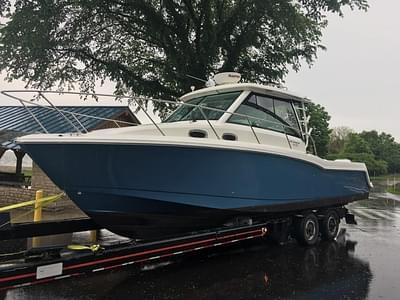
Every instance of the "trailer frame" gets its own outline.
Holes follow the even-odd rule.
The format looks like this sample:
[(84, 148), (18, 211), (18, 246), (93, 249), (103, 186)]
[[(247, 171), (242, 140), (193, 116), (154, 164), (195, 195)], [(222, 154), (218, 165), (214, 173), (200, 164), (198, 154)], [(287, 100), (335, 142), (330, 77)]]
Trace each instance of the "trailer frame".
[[(354, 217), (346, 208), (341, 206), (294, 212), (289, 215), (266, 220), (249, 221), (238, 226), (228, 226), (200, 232), (196, 232), (182, 236), (157, 241), (145, 242), (139, 242), (129, 239), (123, 241), (117, 240), (110, 244), (97, 244), (89, 246), (85, 246), (79, 251), (70, 250), (62, 246), (35, 248), (14, 255), (9, 255), (10, 260), (2, 261), (0, 256), (0, 291), (44, 283), (128, 266), (160, 261), (164, 259), (172, 258), (191, 253), (199, 252), (209, 249), (236, 244), (249, 240), (260, 239), (269, 234), (272, 239), (280, 244), (286, 243), (291, 235), (303, 245), (310, 246), (315, 245), (316, 241), (306, 242), (303, 237), (298, 235), (300, 222), (310, 215), (319, 225), (331, 211), (336, 212), (339, 223), (344, 217), (347, 223), (354, 224)], [(7, 236), (21, 236), (21, 232), (32, 237), (48, 234), (53, 222), (48, 222), (42, 227), (38, 227), (38, 224), (24, 224), (24, 231), (17, 227), (17, 233), (8, 233)], [(74, 229), (81, 229), (86, 230), (95, 226), (89, 221), (64, 220), (66, 221), (56, 221), (58, 226), (54, 226), (55, 234), (65, 232), (69, 222), (74, 225)], [(318, 238), (324, 238), (317, 229)], [(12, 226), (6, 230), (13, 231)], [(42, 228), (43, 232), (35, 231)]]

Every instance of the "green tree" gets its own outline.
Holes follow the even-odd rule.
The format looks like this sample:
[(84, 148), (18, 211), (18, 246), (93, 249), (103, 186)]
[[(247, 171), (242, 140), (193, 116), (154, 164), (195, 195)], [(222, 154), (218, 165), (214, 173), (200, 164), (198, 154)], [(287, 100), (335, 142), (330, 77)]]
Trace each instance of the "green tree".
[[(379, 133), (375, 130), (371, 131), (364, 131), (360, 133), (351, 133), (347, 130), (344, 130), (348, 133), (341, 151), (336, 152), (332, 152), (327, 156), (331, 159), (344, 158), (354, 161), (367, 163), (366, 164), (371, 174), (376, 175), (382, 175), (382, 174), (398, 172), (400, 169), (400, 146), (389, 133)], [(337, 138), (337, 133), (333, 138)]]
[(330, 139), (330, 135), (331, 131), (329, 128), (329, 121), (331, 118), (327, 111), (326, 111), (324, 107), (318, 104), (311, 103), (307, 105), (307, 112), (310, 117), (310, 121), (308, 126), (313, 129), (311, 135), (315, 143), (316, 151), (317, 149), (317, 154), (321, 157), (325, 157), (328, 153), (328, 147)]
[(388, 165), (388, 171), (391, 173), (400, 172), (400, 144), (396, 143), (394, 137), (389, 134), (383, 132), (379, 134), (377, 131), (363, 131), (360, 135), (367, 143), (377, 159), (386, 161)]
[[(14, 0), (0, 0), (0, 13), (9, 19), (0, 30), (0, 70), (6, 70), (9, 80), (18, 78), (37, 88), (48, 88), (54, 86), (69, 87), (78, 81), (82, 91), (93, 91), (97, 80), (110, 79), (117, 83), (115, 91), (170, 99), (190, 90), (190, 86), (203, 85), (185, 75), (189, 74), (206, 79), (211, 73), (234, 70), (242, 73), (244, 80), (262, 83), (277, 83), (283, 80), (290, 66), (297, 70), (302, 60), (310, 64), (315, 60), (317, 51), (321, 46), (322, 30), (327, 27), (327, 14), (341, 14), (344, 7), (367, 10), (367, 0), (296, 0), (292, 1), (270, 0), (129, 0)], [(15, 7), (10, 9), (11, 1)]]
[(383, 139), (381, 140), (377, 131), (373, 130), (371, 131), (364, 131), (359, 134), (360, 137), (367, 142), (370, 148), (377, 157), (382, 157), (383, 152)]
[(370, 175), (374, 176), (383, 175), (388, 173), (388, 165), (386, 161), (382, 160), (378, 160), (374, 158), (373, 154), (367, 153), (341, 153), (339, 154), (332, 154), (328, 155), (328, 159), (333, 159), (331, 160), (340, 159), (348, 159), (354, 162), (361, 162), (366, 164), (368, 170)]
[(336, 127), (331, 130), (330, 139), (328, 147), (328, 152), (331, 154), (337, 154), (343, 152), (345, 144), (348, 139), (349, 135), (354, 132), (351, 128), (343, 126), (339, 127)]
[(373, 155), (373, 153), (369, 145), (359, 134), (353, 133), (348, 136), (347, 142), (346, 140), (343, 151), (345, 153), (361, 153)]

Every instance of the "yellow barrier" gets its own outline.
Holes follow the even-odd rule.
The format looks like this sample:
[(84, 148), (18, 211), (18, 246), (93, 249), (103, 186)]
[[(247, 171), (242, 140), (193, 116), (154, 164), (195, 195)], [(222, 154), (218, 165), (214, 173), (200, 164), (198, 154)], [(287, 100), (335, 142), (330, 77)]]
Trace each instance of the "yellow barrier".
[[(50, 204), (56, 201), (62, 197), (64, 193), (47, 197), (43, 197), (43, 191), (39, 190), (36, 194), (35, 200), (28, 201), (20, 203), (7, 206), (0, 208), (0, 213), (12, 211), (12, 210), (25, 207), (35, 205), (33, 210), (34, 214), (34, 222), (39, 222), (42, 218), (42, 207), (46, 205)], [(35, 247), (39, 245), (39, 241), (37, 237), (33, 237), (32, 242), (32, 247)], [(26, 216), (27, 213), (24, 213), (14, 218), (14, 220)], [(5, 226), (11, 222), (9, 221), (0, 225), (0, 228)], [(33, 212), (31, 210), (27, 212), (29, 214)]]
[(64, 195), (62, 192), (61, 194), (45, 197), (42, 198), (37, 200), (32, 200), (20, 203), (7, 206), (0, 208), (0, 213), (5, 212), (7, 212), (12, 210), (29, 206), (35, 205), (35, 209), (37, 208), (36, 204), (41, 207), (45, 205), (49, 204), (58, 200)]

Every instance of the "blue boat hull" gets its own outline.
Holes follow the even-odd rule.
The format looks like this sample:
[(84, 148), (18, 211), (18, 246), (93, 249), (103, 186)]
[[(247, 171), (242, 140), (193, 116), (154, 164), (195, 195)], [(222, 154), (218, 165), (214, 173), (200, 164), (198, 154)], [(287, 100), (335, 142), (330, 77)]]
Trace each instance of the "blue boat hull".
[(21, 144), (23, 148), (44, 171), (80, 208), (100, 225), (116, 233), (137, 238), (154, 239), (219, 226), (239, 216), (250, 217), (265, 217), (281, 215), (305, 209), (344, 205), (350, 202), (368, 197), (369, 187), (365, 172), (326, 170), (307, 162), (277, 155), (237, 150), (193, 147), (113, 144)]

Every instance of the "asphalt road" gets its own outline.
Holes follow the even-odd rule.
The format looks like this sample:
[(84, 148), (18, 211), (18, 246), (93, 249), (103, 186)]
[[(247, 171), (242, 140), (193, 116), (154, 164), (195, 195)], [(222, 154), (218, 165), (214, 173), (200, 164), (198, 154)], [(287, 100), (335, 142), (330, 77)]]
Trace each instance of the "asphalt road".
[(176, 261), (164, 262), (162, 264), (120, 269), (113, 272), (103, 273), (36, 286), (7, 291), (0, 295), (0, 299), (191, 299), (400, 299), (400, 198), (383, 194), (372, 194), (371, 199), (354, 203), (348, 207), (356, 216), (358, 226), (341, 224), (341, 232), (336, 242), (321, 242), (316, 247), (307, 248), (299, 246), (293, 241), (281, 247), (264, 241), (259, 241), (222, 251), (205, 253)]

